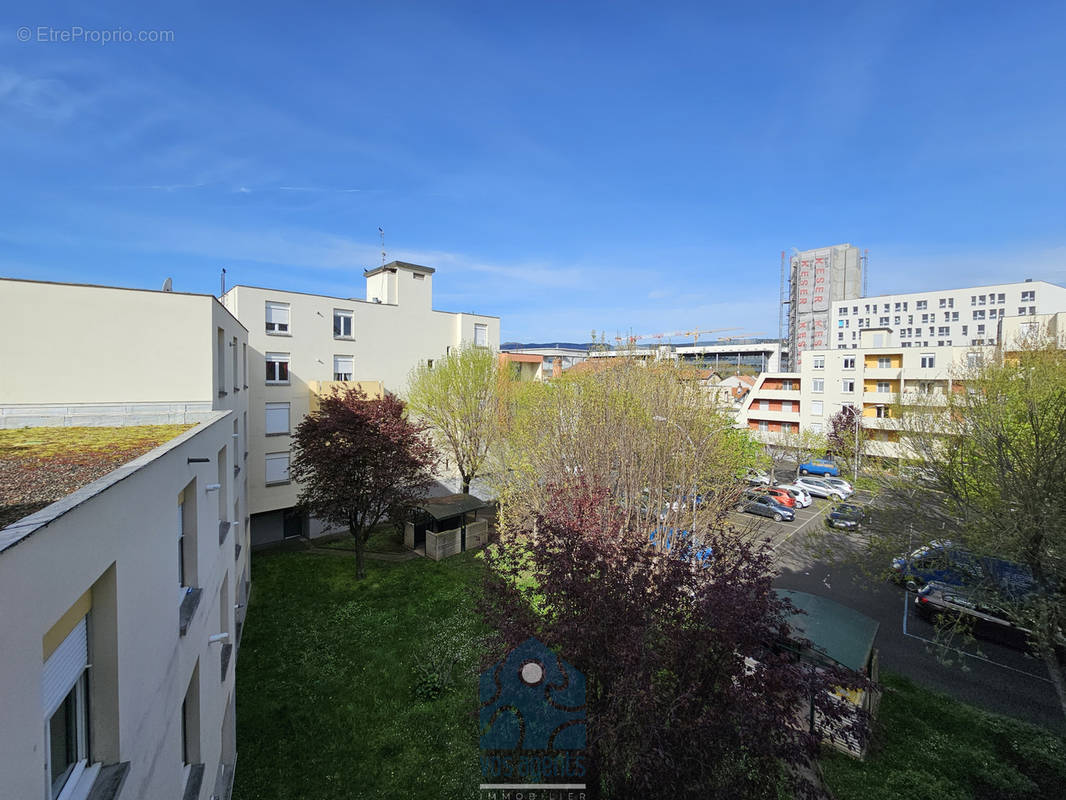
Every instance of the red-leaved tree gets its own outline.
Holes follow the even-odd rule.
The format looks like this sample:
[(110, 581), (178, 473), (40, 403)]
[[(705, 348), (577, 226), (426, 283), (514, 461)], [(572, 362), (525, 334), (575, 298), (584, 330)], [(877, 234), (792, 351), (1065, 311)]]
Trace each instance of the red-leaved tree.
[(763, 546), (737, 541), (737, 537), (709, 532), (690, 544), (690, 536), (676, 537), (668, 550), (650, 546), (649, 533), (628, 523), (608, 492), (579, 483), (550, 487), (555, 498), (537, 518), (536, 529), (507, 534), (485, 554), (491, 569), (485, 594), (486, 614), (509, 648), (533, 635), (586, 675), (589, 788), (609, 798), (650, 797), (778, 797), (780, 792), (815, 795), (815, 789), (800, 776), (819, 746), (805, 722), (811, 699), (827, 724), (861, 738), (865, 721), (832, 697), (833, 688), (865, 685), (856, 675), (814, 668), (796, 657), (785, 616), (789, 605), (771, 590), (771, 558)]
[(357, 579), (365, 578), (365, 546), (373, 527), (386, 520), (400, 520), (411, 512), (432, 483), (436, 458), (435, 451), (423, 429), (406, 419), (403, 402), (390, 395), (371, 400), (357, 387), (346, 392), (323, 397), (318, 408), (303, 419), (294, 432), (290, 477), (301, 484), (299, 503), (313, 515), (333, 525), (346, 527), (355, 540)]

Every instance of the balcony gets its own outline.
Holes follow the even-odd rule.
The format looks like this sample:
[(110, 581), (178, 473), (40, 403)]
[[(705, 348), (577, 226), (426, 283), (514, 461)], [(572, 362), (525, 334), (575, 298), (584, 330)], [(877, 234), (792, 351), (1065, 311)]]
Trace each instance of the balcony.
[(351, 389), (358, 388), (362, 390), (368, 398), (375, 399), (385, 396), (382, 381), (309, 381), (308, 386), (310, 393), (310, 411), (317, 411), (320, 398), (336, 393), (342, 394)]
[(863, 377), (868, 380), (897, 380), (901, 379), (902, 371), (900, 367), (892, 368), (866, 367), (863, 372)]
[(933, 406), (946, 406), (947, 402), (947, 395), (942, 392), (934, 392), (904, 391), (901, 397), (902, 404), (908, 406), (922, 406), (926, 407)]
[(863, 404), (884, 405), (889, 406), (895, 404), (899, 398), (898, 392), (874, 392), (864, 391), (862, 397)]
[(781, 400), (791, 400), (798, 401), (800, 398), (800, 390), (797, 388), (792, 390), (780, 389), (759, 389), (752, 394), (756, 399)]
[(800, 414), (798, 410), (791, 412), (764, 410), (753, 407), (747, 411), (746, 415), (748, 420), (758, 421), (759, 420), (789, 422), (794, 422), (798, 423), (800, 419)]

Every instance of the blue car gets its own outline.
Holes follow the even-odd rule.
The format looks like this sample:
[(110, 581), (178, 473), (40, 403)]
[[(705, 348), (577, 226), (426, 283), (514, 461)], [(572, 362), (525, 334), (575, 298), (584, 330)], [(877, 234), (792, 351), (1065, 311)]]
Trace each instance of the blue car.
[(987, 557), (979, 557), (947, 541), (935, 541), (916, 550), (908, 556), (901, 556), (894, 559), (892, 565), (893, 579), (913, 591), (929, 583), (945, 584), (957, 587), (981, 585), (995, 586), (1000, 593), (1020, 599), (1035, 591), (1035, 583), (1029, 570), (1023, 566), (1002, 559)]
[(840, 471), (836, 464), (830, 461), (815, 459), (800, 465), (800, 471), (802, 475), (826, 475), (834, 477), (839, 476)]

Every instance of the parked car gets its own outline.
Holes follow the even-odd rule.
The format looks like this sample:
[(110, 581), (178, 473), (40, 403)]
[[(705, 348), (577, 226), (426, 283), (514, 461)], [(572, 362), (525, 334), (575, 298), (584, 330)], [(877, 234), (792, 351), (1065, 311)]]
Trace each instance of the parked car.
[(966, 629), (978, 637), (991, 639), (1020, 648), (1027, 647), (1029, 631), (1012, 621), (1003, 610), (990, 603), (977, 601), (974, 594), (965, 588), (933, 580), (921, 588), (914, 600), (916, 612), (925, 620), (932, 622), (939, 616), (951, 620), (962, 620)]
[(817, 459), (812, 459), (811, 461), (800, 464), (800, 473), (803, 475), (819, 475), (838, 476), (840, 471), (836, 464), (832, 461)]
[(850, 504), (839, 504), (832, 509), (825, 519), (826, 525), (832, 528), (850, 530), (858, 530), (866, 517), (864, 509), (858, 505)]
[(854, 493), (854, 488), (849, 482), (841, 478), (837, 477), (821, 476), (820, 480), (839, 490), (845, 499)]
[(914, 592), (927, 583), (936, 582), (958, 587), (977, 586), (994, 587), (996, 591), (1020, 600), (1035, 590), (1035, 582), (1030, 572), (1025, 566), (998, 558), (975, 555), (949, 541), (933, 541), (910, 554), (892, 559), (892, 578)]
[(757, 486), (754, 491), (765, 494), (771, 497), (781, 504), (793, 509), (797, 504), (795, 499), (788, 491), (778, 487)]
[(759, 469), (748, 469), (746, 474), (745, 479), (749, 484), (754, 484), (770, 486), (773, 482), (771, 477), (766, 471)]
[(746, 492), (736, 506), (736, 511), (750, 513), (771, 518), (775, 521), (792, 521), (795, 517), (794, 511), (790, 508), (779, 503), (768, 495), (753, 491)]
[(796, 501), (796, 507), (801, 508), (805, 508), (811, 505), (813, 500), (809, 492), (802, 487), (796, 484), (780, 484), (774, 488), (786, 490)]
[(795, 484), (803, 488), (812, 496), (823, 498), (829, 498), (836, 501), (843, 501), (845, 498), (841, 490), (832, 486), (819, 478), (801, 477), (796, 480)]

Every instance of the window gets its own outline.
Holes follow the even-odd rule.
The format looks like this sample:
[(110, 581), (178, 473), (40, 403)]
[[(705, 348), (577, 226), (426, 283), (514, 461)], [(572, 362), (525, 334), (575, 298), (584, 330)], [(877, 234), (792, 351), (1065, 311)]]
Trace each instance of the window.
[(1005, 299), (1006, 295), (1003, 293), (999, 293), (998, 296), (998, 303), (1001, 304), (1005, 303)]
[(890, 407), (882, 405), (876, 405), (876, 418), (890, 418)]
[(921, 317), (921, 322), (924, 323), (928, 323), (930, 314), (923, 314)]
[(962, 325), (961, 328), (961, 333), (963, 336), (967, 335), (968, 331), (968, 326), (966, 325)]
[(1035, 302), (1035, 289), (1030, 291), (1023, 291), (1021, 294), (1021, 302)]
[(877, 359), (877, 365), (879, 369), (891, 369), (891, 358), (887, 356), (879, 356)]
[(838, 341), (842, 341), (844, 338), (844, 332), (839, 330), (838, 335)]
[(949, 327), (943, 326), (938, 328), (937, 335), (942, 336), (946, 336), (950, 335), (950, 331)]
[(1018, 315), (1024, 315), (1026, 312), (1026, 308), (1024, 307), (1019, 307), (1018, 310)]
[(290, 320), (290, 307), (288, 303), (268, 302), (266, 304), (266, 332), (276, 334), (284, 334), (289, 332), (290, 328), (289, 324)]
[(247, 379), (247, 343), (242, 343), (242, 366), (243, 388), (248, 389)]
[(289, 383), (289, 354), (285, 353), (271, 353), (267, 352), (265, 357), (266, 359), (266, 384), (285, 384)]
[(878, 393), (887, 393), (891, 392), (891, 384), (886, 381), (878, 381), (876, 385), (876, 389)]
[(844, 357), (842, 360), (842, 369), (855, 369), (855, 357)]
[(782, 390), (791, 391), (795, 389), (794, 382), (791, 380), (787, 379), (782, 381)]
[(487, 324), (479, 323), (475, 323), (474, 328), (474, 345), (484, 347), (488, 346), (488, 328)]
[(909, 314), (907, 318), (907, 324), (909, 325), (913, 325), (914, 323), (914, 315), (910, 314)]
[(335, 338), (353, 338), (353, 312), (349, 310), (334, 309), (333, 316), (333, 333)]
[(927, 300), (920, 300), (916, 302), (916, 311), (927, 310)]
[(888, 303), (884, 303), (882, 308), (883, 312), (888, 312), (890, 308), (890, 306)]
[(201, 757), (200, 746), (199, 671), (196, 663), (187, 690), (183, 699), (181, 713), (181, 734), (182, 762), (185, 766), (200, 762)]
[(266, 403), (265, 408), (265, 432), (267, 436), (271, 435), (288, 434), (290, 431), (290, 403), (286, 402), (278, 403)]
[(178, 516), (177, 520), (178, 548), (179, 601), (185, 597), (191, 587), (196, 586), (197, 581), (196, 490), (196, 482), (194, 478), (178, 496)]
[(349, 381), (353, 380), (354, 368), (354, 356), (335, 355), (333, 361), (334, 362), (333, 373), (335, 381)]
[(983, 294), (978, 296), (978, 305), (985, 305), (986, 303), (986, 295)]
[(812, 381), (812, 392), (817, 393), (824, 393), (824, 378), (813, 378)]
[(819, 400), (811, 401), (811, 414), (817, 416), (823, 416), (823, 401)]
[(845, 393), (853, 393), (855, 390), (855, 383), (854, 379), (842, 379), (841, 391)]
[(787, 413), (792, 413), (794, 409), (792, 401), (782, 401), (781, 406), (781, 411)]
[(974, 310), (972, 313), (972, 320), (985, 320), (985, 310)]
[(51, 798), (58, 797), (66, 785), (80, 775), (88, 761), (87, 735), (89, 727), (88, 711), (87, 658), (87, 624), (84, 615), (48, 656), (42, 674), (42, 689), (47, 739), (47, 770)]
[(901, 309), (901, 304), (900, 302), (896, 302), (894, 306), (894, 310), (898, 313)]
[(887, 316), (880, 316), (879, 319), (879, 325), (883, 327), (889, 325), (890, 318)]
[(289, 483), (289, 461), (290, 455), (287, 451), (277, 453), (267, 453), (265, 457), (265, 482), (267, 485)]
[(1031, 305), (1028, 309), (1029, 316), (1030, 315), (1035, 315), (1036, 313), (1036, 307)]
[(840, 308), (838, 313), (842, 316), (846, 316), (848, 313), (848, 308), (845, 306)]
[(821, 434), (823, 428), (822, 423), (811, 423), (808, 428), (814, 433)]
[(223, 328), (217, 328), (217, 351), (216, 358), (217, 362), (218, 384), (218, 394), (221, 398), (226, 395), (225, 360), (225, 334)]
[(901, 317), (897, 315), (893, 319), (893, 324), (898, 327), (901, 323)]
[(770, 401), (765, 399), (759, 401), (760, 405), (759, 406), (760, 410), (770, 410)]
[(920, 355), (920, 364), (921, 368), (933, 368), (935, 365), (935, 355), (933, 354), (925, 353)]
[(950, 321), (955, 322), (959, 321), (959, 312), (956, 311), (951, 313), (951, 317)]
[(977, 327), (977, 334), (982, 337), (985, 333), (985, 324), (981, 324), (975, 327)]
[(764, 432), (769, 431), (769, 423), (766, 421), (758, 421), (758, 430)]

